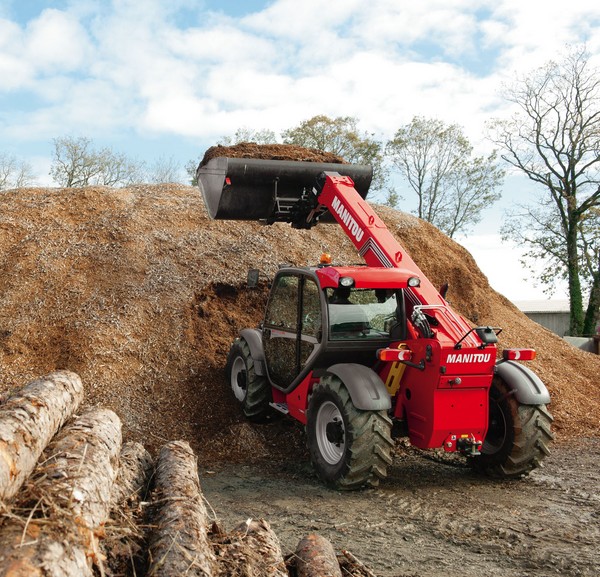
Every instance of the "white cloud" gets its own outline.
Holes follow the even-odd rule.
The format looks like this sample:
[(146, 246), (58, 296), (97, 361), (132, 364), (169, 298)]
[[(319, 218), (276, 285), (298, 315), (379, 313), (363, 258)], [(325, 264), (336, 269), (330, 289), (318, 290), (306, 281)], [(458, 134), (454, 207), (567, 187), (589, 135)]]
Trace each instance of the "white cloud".
[(537, 67), (564, 50), (565, 45), (588, 41), (590, 47), (597, 50), (599, 46), (598, 29), (600, 25), (600, 15), (596, 0), (573, 0), (566, 4), (562, 2), (528, 2), (521, 0), (505, 0), (495, 4), (493, 12), (495, 27), (489, 26), (487, 30), (490, 35), (496, 33), (495, 41), (503, 43), (505, 49), (501, 57), (502, 65), (508, 74), (513, 75), (515, 71), (527, 71)]
[(29, 83), (33, 73), (33, 65), (22, 58), (23, 46), (23, 36), (22, 31), (18, 25), (7, 20), (0, 19), (0, 92), (10, 91)]
[(25, 52), (24, 57), (34, 66), (39, 74), (48, 75), (58, 71), (63, 74), (78, 69), (88, 59), (90, 44), (85, 30), (75, 17), (67, 13), (53, 9), (47, 9), (42, 12), (39, 17), (30, 23), (24, 33), (25, 41)]
[[(386, 139), (415, 115), (433, 116), (462, 125), (473, 142), (482, 137), (484, 122), (506, 107), (497, 92), (503, 79), (511, 78), (515, 69), (528, 69), (556, 55), (566, 41), (576, 42), (586, 37), (600, 51), (596, 2), (573, 0), (566, 11), (563, 5), (515, 0), (432, 0), (428, 2), (333, 0), (324, 7), (322, 0), (274, 0), (261, 11), (238, 19), (219, 13), (199, 12), (197, 2), (185, 0), (174, 2), (124, 0), (109, 3), (81, 0), (64, 10), (49, 9), (22, 26), (0, 19), (0, 91), (28, 90), (43, 101), (36, 109), (3, 114), (6, 133), (21, 138), (52, 137), (62, 133), (105, 134), (137, 131), (141, 135), (177, 135), (209, 140), (233, 132), (241, 126), (279, 131), (317, 114), (356, 116), (361, 128)], [(177, 20), (177, 9), (182, 6), (198, 11), (191, 25)]]

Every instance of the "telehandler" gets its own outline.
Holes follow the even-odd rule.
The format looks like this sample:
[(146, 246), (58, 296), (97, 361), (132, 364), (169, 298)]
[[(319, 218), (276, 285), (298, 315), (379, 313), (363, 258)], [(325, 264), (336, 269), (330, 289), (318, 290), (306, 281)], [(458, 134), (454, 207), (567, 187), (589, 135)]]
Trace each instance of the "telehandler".
[(294, 228), (307, 229), (321, 222), (337, 222), (352, 241), (367, 266), (334, 266), (325, 259), (313, 267), (280, 267), (273, 280), (264, 319), (258, 328), (244, 328), (231, 346), (226, 365), (228, 381), (247, 418), (257, 422), (269, 420), (274, 413), (284, 413), (304, 424), (312, 464), (321, 480), (338, 489), (352, 489), (379, 484), (392, 460), (393, 437), (406, 435), (414, 447), (462, 453), (475, 468), (495, 476), (514, 478), (530, 473), (547, 454), (552, 436), (548, 389), (530, 369), (518, 362), (535, 358), (533, 349), (505, 349), (497, 360), (498, 327), (472, 325), (449, 306), (444, 291), (435, 288), (365, 200), (372, 178), (372, 168), (361, 165), (244, 158), (215, 157), (200, 165), (196, 175), (210, 218), (290, 223)]

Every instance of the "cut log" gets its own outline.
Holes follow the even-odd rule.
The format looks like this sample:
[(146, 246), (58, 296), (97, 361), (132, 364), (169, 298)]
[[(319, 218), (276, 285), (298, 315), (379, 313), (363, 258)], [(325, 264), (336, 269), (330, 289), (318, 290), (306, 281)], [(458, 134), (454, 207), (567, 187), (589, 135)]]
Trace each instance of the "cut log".
[(219, 575), (226, 577), (288, 577), (288, 573), (286, 568), (279, 540), (266, 520), (256, 520), (249, 519), (235, 528), (227, 538), (216, 546), (219, 553), (218, 559), (219, 565)]
[(111, 512), (117, 512), (137, 504), (146, 498), (148, 488), (153, 467), (153, 460), (150, 454), (141, 443), (129, 442), (123, 445), (120, 454), (118, 471), (111, 495)]
[(38, 532), (38, 539), (42, 539), (43, 543), (33, 541), (34, 527), (29, 527), (26, 532), (15, 523), (8, 527), (3, 527), (0, 540), (0, 576), (5, 577), (95, 577), (86, 557), (84, 549), (72, 546), (65, 534), (65, 540), (59, 540), (57, 534), (51, 535), (48, 530)]
[(327, 539), (317, 534), (310, 534), (299, 542), (295, 553), (297, 577), (342, 577), (341, 571), (334, 548)]
[(216, 559), (208, 539), (207, 530), (208, 522), (206, 509), (203, 501), (197, 469), (197, 459), (188, 443), (184, 441), (173, 441), (163, 446), (158, 455), (155, 477), (155, 486), (152, 498), (154, 505), (152, 519), (154, 529), (150, 539), (148, 575), (158, 577), (171, 577), (175, 575), (198, 576), (206, 577), (216, 574)]
[(111, 575), (126, 575), (132, 573), (137, 574), (144, 574), (146, 541), (144, 520), (145, 512), (143, 507), (153, 470), (153, 459), (144, 446), (136, 442), (128, 442), (123, 445), (119, 459), (119, 468), (112, 492), (110, 518), (105, 528), (105, 537), (102, 543), (102, 549), (106, 559), (106, 567)]
[(114, 412), (106, 409), (92, 409), (64, 427), (48, 446), (24, 490), (0, 529), (0, 575), (14, 577), (39, 574), (45, 577), (61, 577), (69, 575), (92, 575), (92, 565), (95, 561), (101, 568), (102, 564), (98, 548), (98, 538), (109, 511), (111, 488), (115, 479), (121, 442), (121, 422)]
[(32, 472), (42, 452), (52, 438), (77, 408), (83, 399), (83, 386), (80, 377), (72, 372), (58, 371), (30, 383), (18, 392), (9, 397), (0, 407), (0, 500), (8, 501), (16, 494), (24, 481)]
[(343, 574), (346, 577), (377, 577), (374, 573), (348, 550), (343, 550), (340, 556), (338, 554), (338, 561)]

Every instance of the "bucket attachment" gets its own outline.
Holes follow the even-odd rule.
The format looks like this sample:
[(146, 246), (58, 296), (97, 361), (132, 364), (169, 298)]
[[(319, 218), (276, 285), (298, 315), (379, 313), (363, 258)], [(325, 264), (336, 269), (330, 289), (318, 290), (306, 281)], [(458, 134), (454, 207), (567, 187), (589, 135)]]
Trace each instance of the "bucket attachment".
[[(366, 197), (372, 178), (372, 166), (361, 165), (261, 159), (215, 157), (197, 169), (198, 186), (201, 190), (210, 218), (219, 219), (262, 221), (269, 224), (276, 222), (289, 222), (296, 226), (302, 226), (301, 221), (315, 206), (315, 197), (312, 191), (317, 185), (317, 177), (324, 172), (334, 172), (352, 179), (355, 188), (362, 198)], [(327, 212), (319, 218), (319, 222), (334, 222), (333, 217)]]

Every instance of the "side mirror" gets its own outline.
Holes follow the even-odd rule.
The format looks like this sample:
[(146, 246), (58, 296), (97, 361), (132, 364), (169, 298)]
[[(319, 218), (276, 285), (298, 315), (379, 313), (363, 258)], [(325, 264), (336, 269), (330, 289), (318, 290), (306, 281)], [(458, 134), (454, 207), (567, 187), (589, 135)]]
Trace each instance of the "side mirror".
[(247, 287), (250, 288), (255, 288), (258, 286), (259, 276), (259, 270), (257, 269), (249, 269), (247, 275)]
[(488, 326), (484, 327), (478, 327), (474, 329), (476, 333), (480, 339), (485, 345), (498, 343), (498, 340), (496, 331), (493, 327)]

